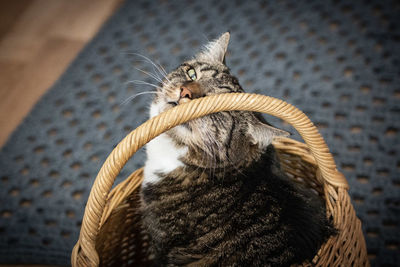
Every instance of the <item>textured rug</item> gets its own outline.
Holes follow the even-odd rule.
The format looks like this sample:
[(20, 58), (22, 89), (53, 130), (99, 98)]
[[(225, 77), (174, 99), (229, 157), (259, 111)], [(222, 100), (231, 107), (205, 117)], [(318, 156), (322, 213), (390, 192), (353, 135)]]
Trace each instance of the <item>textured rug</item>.
[[(149, 86), (132, 84), (133, 80), (155, 82), (135, 68), (153, 72), (152, 65), (135, 53), (140, 53), (160, 63), (169, 71), (196, 53), (207, 41), (228, 30), (232, 33), (227, 62), (247, 92), (256, 92), (284, 99), (302, 109), (319, 128), (334, 155), (339, 168), (347, 177), (354, 206), (363, 224), (370, 259), (373, 266), (398, 266), (400, 259), (399, 246), (400, 238), (400, 146), (399, 141), (400, 119), (400, 24), (398, 18), (400, 6), (398, 1), (288, 1), (223, 1), (219, 0), (185, 1), (127, 1), (106, 24), (49, 92), (45, 95), (15, 132), (0, 153), (0, 263), (34, 263), (68, 265), (71, 250), (78, 237), (83, 211), (92, 183), (102, 163), (113, 148), (125, 135), (146, 120), (150, 95), (142, 95), (124, 104), (129, 96), (153, 89)], [(123, 171), (119, 180), (143, 164), (143, 151), (134, 157)], [(276, 120), (268, 118), (275, 125), (291, 130)]]

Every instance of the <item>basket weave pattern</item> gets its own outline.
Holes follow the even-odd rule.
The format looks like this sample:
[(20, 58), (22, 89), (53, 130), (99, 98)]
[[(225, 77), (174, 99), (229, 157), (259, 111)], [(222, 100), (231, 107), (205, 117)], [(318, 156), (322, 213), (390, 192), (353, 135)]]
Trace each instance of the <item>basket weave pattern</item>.
[(356, 216), (347, 191), (348, 187), (346, 179), (336, 168), (335, 162), (319, 132), (309, 119), (300, 110), (281, 100), (266, 96), (242, 93), (235, 94), (231, 93), (211, 96), (197, 99), (169, 110), (149, 120), (125, 137), (111, 153), (100, 170), (93, 186), (86, 206), (79, 239), (72, 252), (71, 261), (73, 266), (111, 266), (146, 265), (150, 261), (147, 256), (148, 238), (143, 232), (138, 211), (138, 191), (143, 178), (141, 169), (135, 172), (111, 191), (115, 178), (129, 159), (139, 149), (156, 136), (184, 122), (215, 112), (234, 110), (245, 110), (266, 113), (280, 118), (292, 125), (302, 137), (306, 144), (301, 143), (287, 138), (276, 140), (274, 144), (283, 167), (287, 174), (295, 181), (303, 183), (317, 191), (325, 199), (327, 210), (327, 216), (332, 216), (335, 227), (339, 230), (339, 234), (331, 238), (323, 245), (313, 261), (316, 266), (369, 266), (364, 238), (361, 229), (361, 223)]

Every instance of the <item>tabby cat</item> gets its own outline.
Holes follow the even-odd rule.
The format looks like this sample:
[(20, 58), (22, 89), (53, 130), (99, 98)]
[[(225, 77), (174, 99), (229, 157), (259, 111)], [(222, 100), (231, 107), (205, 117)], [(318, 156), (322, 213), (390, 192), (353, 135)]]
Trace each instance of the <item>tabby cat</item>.
[[(142, 212), (144, 225), (151, 238), (151, 248), (156, 266), (287, 266), (313, 259), (320, 247), (334, 232), (334, 228), (326, 217), (323, 202), (314, 194), (290, 181), (281, 170), (271, 143), (275, 137), (288, 135), (288, 133), (268, 125), (258, 113), (240, 111), (221, 112), (190, 121), (174, 128), (152, 140), (147, 146), (147, 159), (144, 170), (144, 180), (141, 191)], [(203, 96), (225, 93), (244, 92), (237, 79), (230, 72), (224, 61), (230, 36), (228, 32), (209, 44), (195, 58), (184, 63), (167, 75), (150, 107), (150, 116), (155, 116), (175, 106)]]

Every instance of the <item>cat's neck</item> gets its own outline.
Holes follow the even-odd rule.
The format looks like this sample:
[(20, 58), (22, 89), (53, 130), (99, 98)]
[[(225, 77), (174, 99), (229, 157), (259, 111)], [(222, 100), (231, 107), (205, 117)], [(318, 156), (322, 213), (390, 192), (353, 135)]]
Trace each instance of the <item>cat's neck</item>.
[(272, 146), (261, 154), (257, 155), (257, 160), (250, 163), (244, 162), (240, 160), (232, 160), (228, 162), (221, 162), (215, 161), (211, 164), (202, 166), (204, 159), (204, 155), (196, 155), (196, 153), (203, 153), (189, 148), (183, 145), (176, 143), (169, 135), (164, 133), (148, 143), (146, 147), (147, 159), (144, 170), (144, 180), (142, 186), (146, 187), (150, 184), (156, 185), (164, 179), (175, 179), (174, 183), (180, 184), (183, 186), (189, 186), (219, 182), (219, 180), (227, 182), (227, 179), (235, 179), (239, 176), (245, 176), (249, 173), (260, 172), (264, 172), (269, 170), (273, 164), (274, 160), (274, 155)]

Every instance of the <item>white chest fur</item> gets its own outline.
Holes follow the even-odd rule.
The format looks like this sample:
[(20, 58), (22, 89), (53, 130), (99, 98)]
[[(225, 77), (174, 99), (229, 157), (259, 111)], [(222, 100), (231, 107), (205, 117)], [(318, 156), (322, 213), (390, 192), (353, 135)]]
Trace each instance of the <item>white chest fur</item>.
[(169, 136), (165, 134), (161, 134), (146, 145), (147, 159), (144, 169), (144, 175), (143, 186), (145, 186), (149, 183), (157, 183), (160, 179), (158, 173), (168, 173), (179, 167), (184, 165), (179, 159), (187, 153), (187, 147), (183, 148), (177, 148)]

